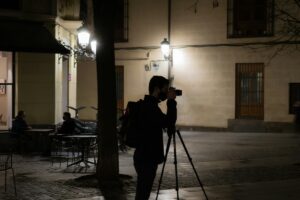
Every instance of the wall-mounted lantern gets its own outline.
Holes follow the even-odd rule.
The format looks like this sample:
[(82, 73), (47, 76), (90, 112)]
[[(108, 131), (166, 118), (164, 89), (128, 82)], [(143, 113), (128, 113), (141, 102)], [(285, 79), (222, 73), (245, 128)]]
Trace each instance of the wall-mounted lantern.
[(164, 39), (161, 43), (161, 50), (163, 55), (166, 60), (169, 59), (170, 55), (170, 45), (169, 41), (165, 38)]

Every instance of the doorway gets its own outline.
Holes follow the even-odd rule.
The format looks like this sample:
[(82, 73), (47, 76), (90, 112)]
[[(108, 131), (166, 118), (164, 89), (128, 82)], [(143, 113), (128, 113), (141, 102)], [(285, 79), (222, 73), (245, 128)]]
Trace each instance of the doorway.
[(67, 106), (69, 105), (69, 61), (68, 57), (63, 57), (62, 72), (62, 112), (67, 112), (68, 110)]
[(124, 66), (116, 66), (116, 88), (117, 106), (117, 119), (118, 119), (122, 116), (124, 107)]
[(236, 119), (253, 119), (264, 120), (264, 63), (237, 63), (236, 66)]

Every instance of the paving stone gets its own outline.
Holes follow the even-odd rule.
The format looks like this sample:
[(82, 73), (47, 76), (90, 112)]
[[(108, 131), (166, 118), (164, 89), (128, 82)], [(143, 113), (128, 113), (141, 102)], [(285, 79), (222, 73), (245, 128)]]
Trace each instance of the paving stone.
[[(275, 200), (296, 200), (300, 200), (300, 135), (293, 134), (259, 133), (228, 133), (182, 132), (183, 137), (201, 181), (210, 198), (226, 200), (236, 199)], [(95, 167), (88, 168), (77, 166), (66, 168), (66, 162), (62, 163), (61, 168), (57, 162), (52, 167), (50, 158), (33, 155), (22, 156), (14, 155), (14, 164), (17, 184), (18, 200), (51, 200), (70, 199), (85, 200), (90, 199), (100, 200), (104, 199), (95, 179), (78, 179), (95, 173)], [(183, 148), (178, 143), (177, 148), (179, 188), (180, 199), (204, 199), (202, 191)], [(120, 173), (129, 176), (122, 176), (124, 185), (118, 199), (134, 200), (136, 176), (132, 162), (133, 149), (125, 153), (120, 152)], [(175, 182), (175, 174), (173, 161), (174, 153), (171, 147), (166, 166), (159, 199), (176, 199)], [(15, 200), (11, 172), (8, 177), (8, 191), (4, 194), (4, 173), (0, 171), (0, 200)], [(150, 199), (155, 199), (159, 176), (162, 165), (160, 165)]]

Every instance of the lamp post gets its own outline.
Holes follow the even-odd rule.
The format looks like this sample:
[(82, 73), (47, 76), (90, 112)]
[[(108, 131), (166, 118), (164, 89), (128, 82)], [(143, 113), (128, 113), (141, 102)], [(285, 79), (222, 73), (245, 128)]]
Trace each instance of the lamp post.
[(97, 46), (97, 42), (95, 39), (90, 42), (92, 52), (96, 55)]
[(83, 26), (82, 26), (77, 30), (78, 34), (78, 42), (81, 47), (85, 49), (86, 49), (87, 45), (88, 46), (90, 38), (90, 34), (87, 28)]
[(161, 42), (161, 51), (163, 55), (165, 60), (168, 61), (168, 75), (167, 79), (168, 78), (170, 82), (170, 86), (174, 85), (173, 84), (173, 81), (174, 77), (172, 75), (173, 60), (172, 56), (173, 52), (172, 46), (171, 48), (169, 41), (168, 42), (167, 38), (163, 38), (165, 39)]
[(172, 58), (173, 56), (172, 47), (170, 47), (171, 37), (171, 18), (172, 12), (171, 14), (172, 8), (172, 0), (168, 0), (168, 23), (167, 38), (163, 38), (165, 39), (161, 42), (161, 50), (163, 54), (164, 58), (164, 59), (168, 61), (168, 78), (171, 86), (173, 85), (173, 81), (174, 77), (172, 76), (173, 58)]
[[(78, 43), (81, 48), (82, 48), (81, 51), (83, 54), (84, 55), (88, 57), (95, 58), (97, 47), (97, 42), (95, 39), (91, 39), (91, 35), (89, 31), (85, 26), (81, 26), (77, 31), (78, 39)], [(92, 52), (92, 53), (90, 52), (91, 50)]]
[(170, 53), (170, 45), (169, 41), (165, 38), (164, 39), (161, 43), (161, 50), (165, 60), (169, 59)]

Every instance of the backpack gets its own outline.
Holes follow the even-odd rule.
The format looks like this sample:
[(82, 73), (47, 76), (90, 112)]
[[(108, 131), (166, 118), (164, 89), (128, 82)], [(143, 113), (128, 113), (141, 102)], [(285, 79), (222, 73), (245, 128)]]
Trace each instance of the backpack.
[(126, 110), (122, 117), (120, 118), (121, 122), (121, 126), (119, 134), (121, 138), (121, 143), (122, 143), (130, 147), (135, 148), (137, 147), (139, 134), (140, 130), (139, 116), (140, 116), (141, 107), (143, 100), (140, 100), (136, 102), (129, 101), (127, 105)]

